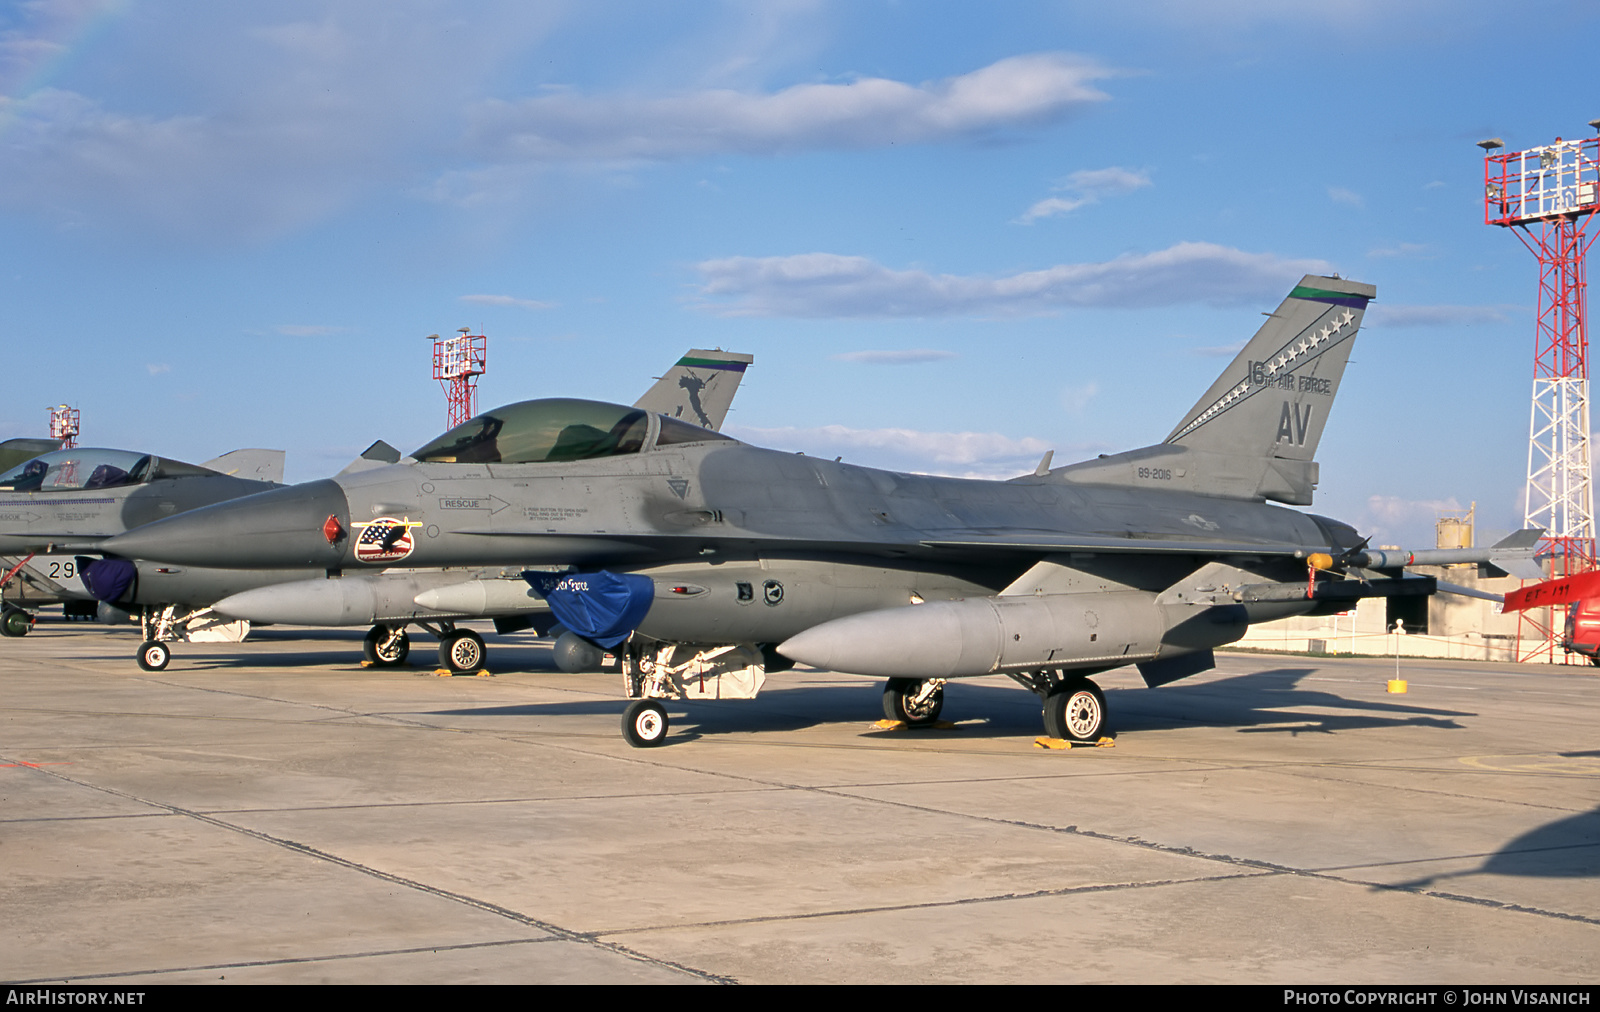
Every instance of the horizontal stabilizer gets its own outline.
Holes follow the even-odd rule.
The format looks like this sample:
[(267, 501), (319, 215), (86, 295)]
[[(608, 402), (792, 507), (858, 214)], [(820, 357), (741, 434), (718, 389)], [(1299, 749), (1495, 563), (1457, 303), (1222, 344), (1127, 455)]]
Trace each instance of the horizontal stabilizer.
[(280, 484), (284, 482), (286, 452), (282, 450), (266, 449), (237, 449), (212, 460), (204, 462), (201, 466), (231, 476)]

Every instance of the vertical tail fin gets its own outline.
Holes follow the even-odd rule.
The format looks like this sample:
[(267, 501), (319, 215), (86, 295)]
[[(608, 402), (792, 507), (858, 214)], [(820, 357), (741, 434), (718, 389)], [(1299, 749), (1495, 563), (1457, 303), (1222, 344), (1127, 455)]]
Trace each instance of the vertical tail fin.
[(1167, 443), (1228, 454), (1312, 461), (1368, 302), (1375, 297), (1376, 287), (1339, 278), (1306, 275), (1167, 438)]
[(687, 353), (636, 402), (635, 407), (662, 414), (713, 430), (720, 430), (746, 367), (753, 362), (753, 355), (695, 348)]
[(1294, 505), (1310, 505), (1318, 476), (1314, 457), (1367, 304), (1377, 294), (1374, 286), (1342, 279), (1307, 275), (1301, 281), (1161, 444), (1070, 466), (1058, 472), (1066, 480), (1080, 483), (1182, 489), (1229, 498), (1270, 499)]

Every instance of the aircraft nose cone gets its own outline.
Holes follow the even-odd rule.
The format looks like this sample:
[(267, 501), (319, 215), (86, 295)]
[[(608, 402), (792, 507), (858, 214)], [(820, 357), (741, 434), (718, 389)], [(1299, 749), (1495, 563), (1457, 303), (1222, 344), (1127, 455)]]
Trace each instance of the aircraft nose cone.
[[(349, 506), (342, 488), (334, 481), (326, 479), (257, 494), (172, 516), (140, 527), (104, 542), (100, 548), (109, 554), (152, 561), (221, 568), (333, 568), (339, 566), (350, 541)], [(337, 535), (331, 543), (327, 535), (335, 529), (327, 523), (330, 516), (337, 520)]]

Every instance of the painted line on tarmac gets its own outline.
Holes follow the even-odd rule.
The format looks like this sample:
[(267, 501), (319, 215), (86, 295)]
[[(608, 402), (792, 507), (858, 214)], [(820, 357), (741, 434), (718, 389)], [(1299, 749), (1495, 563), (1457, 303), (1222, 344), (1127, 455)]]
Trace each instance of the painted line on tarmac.
[[(1218, 863), (1268, 874), (1292, 876), (1419, 896), (1568, 921), (1600, 925), (1600, 918), (1411, 886), (1374, 883), (1313, 869), (1298, 868), (1265, 860), (1199, 851), (1192, 848), (1079, 828), (1075, 825), (1062, 827), (1016, 819), (1007, 819), (851, 793), (847, 790), (801, 785), (787, 785), (790, 790), (804, 791), (856, 802), (864, 802), (941, 816), (1080, 837), (1129, 846), (1148, 851)], [(769, 783), (760, 778), (719, 771), (696, 770), (686, 767), (664, 767), (682, 772), (692, 772), (755, 783)], [(1255, 878), (1263, 875), (1238, 875), (1219, 878)], [(1436, 860), (1450, 860), (1448, 856)]]
[(553, 935), (540, 938), (510, 939), (491, 942), (464, 943), (307, 956), (145, 969), (129, 971), (88, 974), (73, 974), (62, 976), (11, 981), (14, 985), (29, 985), (105, 979), (117, 979), (166, 974), (327, 962), (399, 955), (411, 955), (563, 941)]
[(1141, 889), (1277, 877), (1274, 873), (1262, 871), (1242, 871), (1235, 874), (1076, 886), (945, 900), (838, 909), (790, 914), (781, 914), (675, 924), (667, 924), (596, 930), (595, 935), (622, 935), (787, 922), (954, 907)]
[[(83, 781), (53, 770), (35, 769), (38, 774), (55, 778), (87, 789), (105, 793), (181, 816), (351, 870), (367, 876), (494, 914), (545, 932), (559, 939), (590, 945), (639, 962), (676, 971), (713, 983), (738, 983), (733, 978), (642, 953), (622, 945), (597, 938), (591, 933), (575, 931), (491, 902), (448, 890), (366, 865), (308, 845), (229, 822), (204, 813), (149, 799), (116, 789)], [(0, 754), (0, 761), (10, 758)]]

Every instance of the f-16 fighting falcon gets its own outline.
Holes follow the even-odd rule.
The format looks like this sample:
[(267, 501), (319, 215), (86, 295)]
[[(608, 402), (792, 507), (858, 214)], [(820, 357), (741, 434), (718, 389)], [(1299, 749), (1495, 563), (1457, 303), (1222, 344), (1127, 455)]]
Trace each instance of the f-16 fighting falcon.
[(1159, 444), (1051, 470), (1048, 455), (1034, 472), (1008, 481), (967, 480), (888, 472), (756, 447), (651, 411), (569, 398), (526, 401), (484, 413), (427, 444), (399, 464), (256, 495), (150, 524), (107, 543), (108, 552), (182, 565), (322, 568), (331, 583), (382, 566), (515, 566), (524, 579), (487, 580), (460, 596), (441, 589), (417, 596), (433, 606), (548, 607), (572, 637), (618, 654), (627, 694), (623, 734), (638, 747), (661, 744), (669, 728), (661, 699), (748, 699), (768, 674), (796, 663), (883, 678), (886, 715), (914, 725), (937, 719), (947, 679), (1003, 672), (1041, 697), (1048, 735), (1094, 741), (1107, 729), (1105, 699), (1091, 675), (1133, 663), (1152, 687), (1211, 668), (1213, 648), (1237, 640), (1252, 622), (1347, 609), (1361, 597), (1432, 594), (1438, 581), (1403, 574), (1405, 564), (1532, 556), (1521, 540), (1483, 552), (1379, 552), (1344, 523), (1281, 506), (1309, 506), (1319, 474), (1314, 456), (1373, 287), (1336, 277), (1305, 276), (1216, 381)]
[[(412, 568), (346, 574), (342, 580), (325, 580), (323, 568), (242, 570), (175, 566), (139, 560), (78, 558), (90, 594), (108, 607), (140, 612), (145, 637), (136, 658), (145, 670), (162, 670), (171, 659), (168, 643), (177, 640), (243, 640), (254, 622), (326, 626), (372, 625), (362, 649), (367, 662), (381, 667), (403, 664), (410, 653), (407, 625), (418, 625), (440, 638), (439, 664), (456, 673), (481, 669), (487, 648), (476, 631), (455, 628), (456, 619), (475, 617), (495, 618), (497, 631), (508, 632), (532, 626), (544, 633), (554, 623), (543, 603), (526, 595), (504, 614), (486, 607), (481, 589), (484, 579), (517, 574), (521, 571)], [(635, 407), (686, 420), (685, 424), (717, 429), (725, 419), (752, 355), (718, 350), (692, 349), (659, 378)], [(362, 552), (368, 561), (403, 560), (410, 541), (407, 525), (364, 527)], [(379, 440), (338, 476), (342, 480), (401, 461), (401, 453)], [(504, 499), (465, 497), (450, 498), (449, 508), (492, 515), (507, 507)], [(418, 598), (440, 587), (476, 603), (467, 612), (449, 605), (429, 606)], [(126, 581), (112, 582), (94, 578), (114, 566), (130, 573)], [(73, 561), (52, 564), (70, 576)]]
[[(31, 440), (0, 443), (0, 450), (13, 450), (19, 442), (36, 447), (0, 474), (0, 585), (6, 601), (0, 629), (7, 636), (25, 635), (34, 621), (27, 608), (56, 603), (87, 606), (88, 615), (95, 613), (95, 588), (126, 587), (133, 581), (136, 566), (128, 561), (89, 558), (102, 540), (159, 517), (282, 486), (284, 452), (275, 450), (239, 449), (198, 466), (138, 452), (99, 448), (60, 449), (59, 440)], [(221, 574), (237, 589), (242, 580), (239, 572)], [(171, 571), (153, 574), (148, 583), (166, 583)], [(263, 575), (262, 579), (283, 580), (281, 571)], [(89, 593), (76, 586), (81, 578)]]

